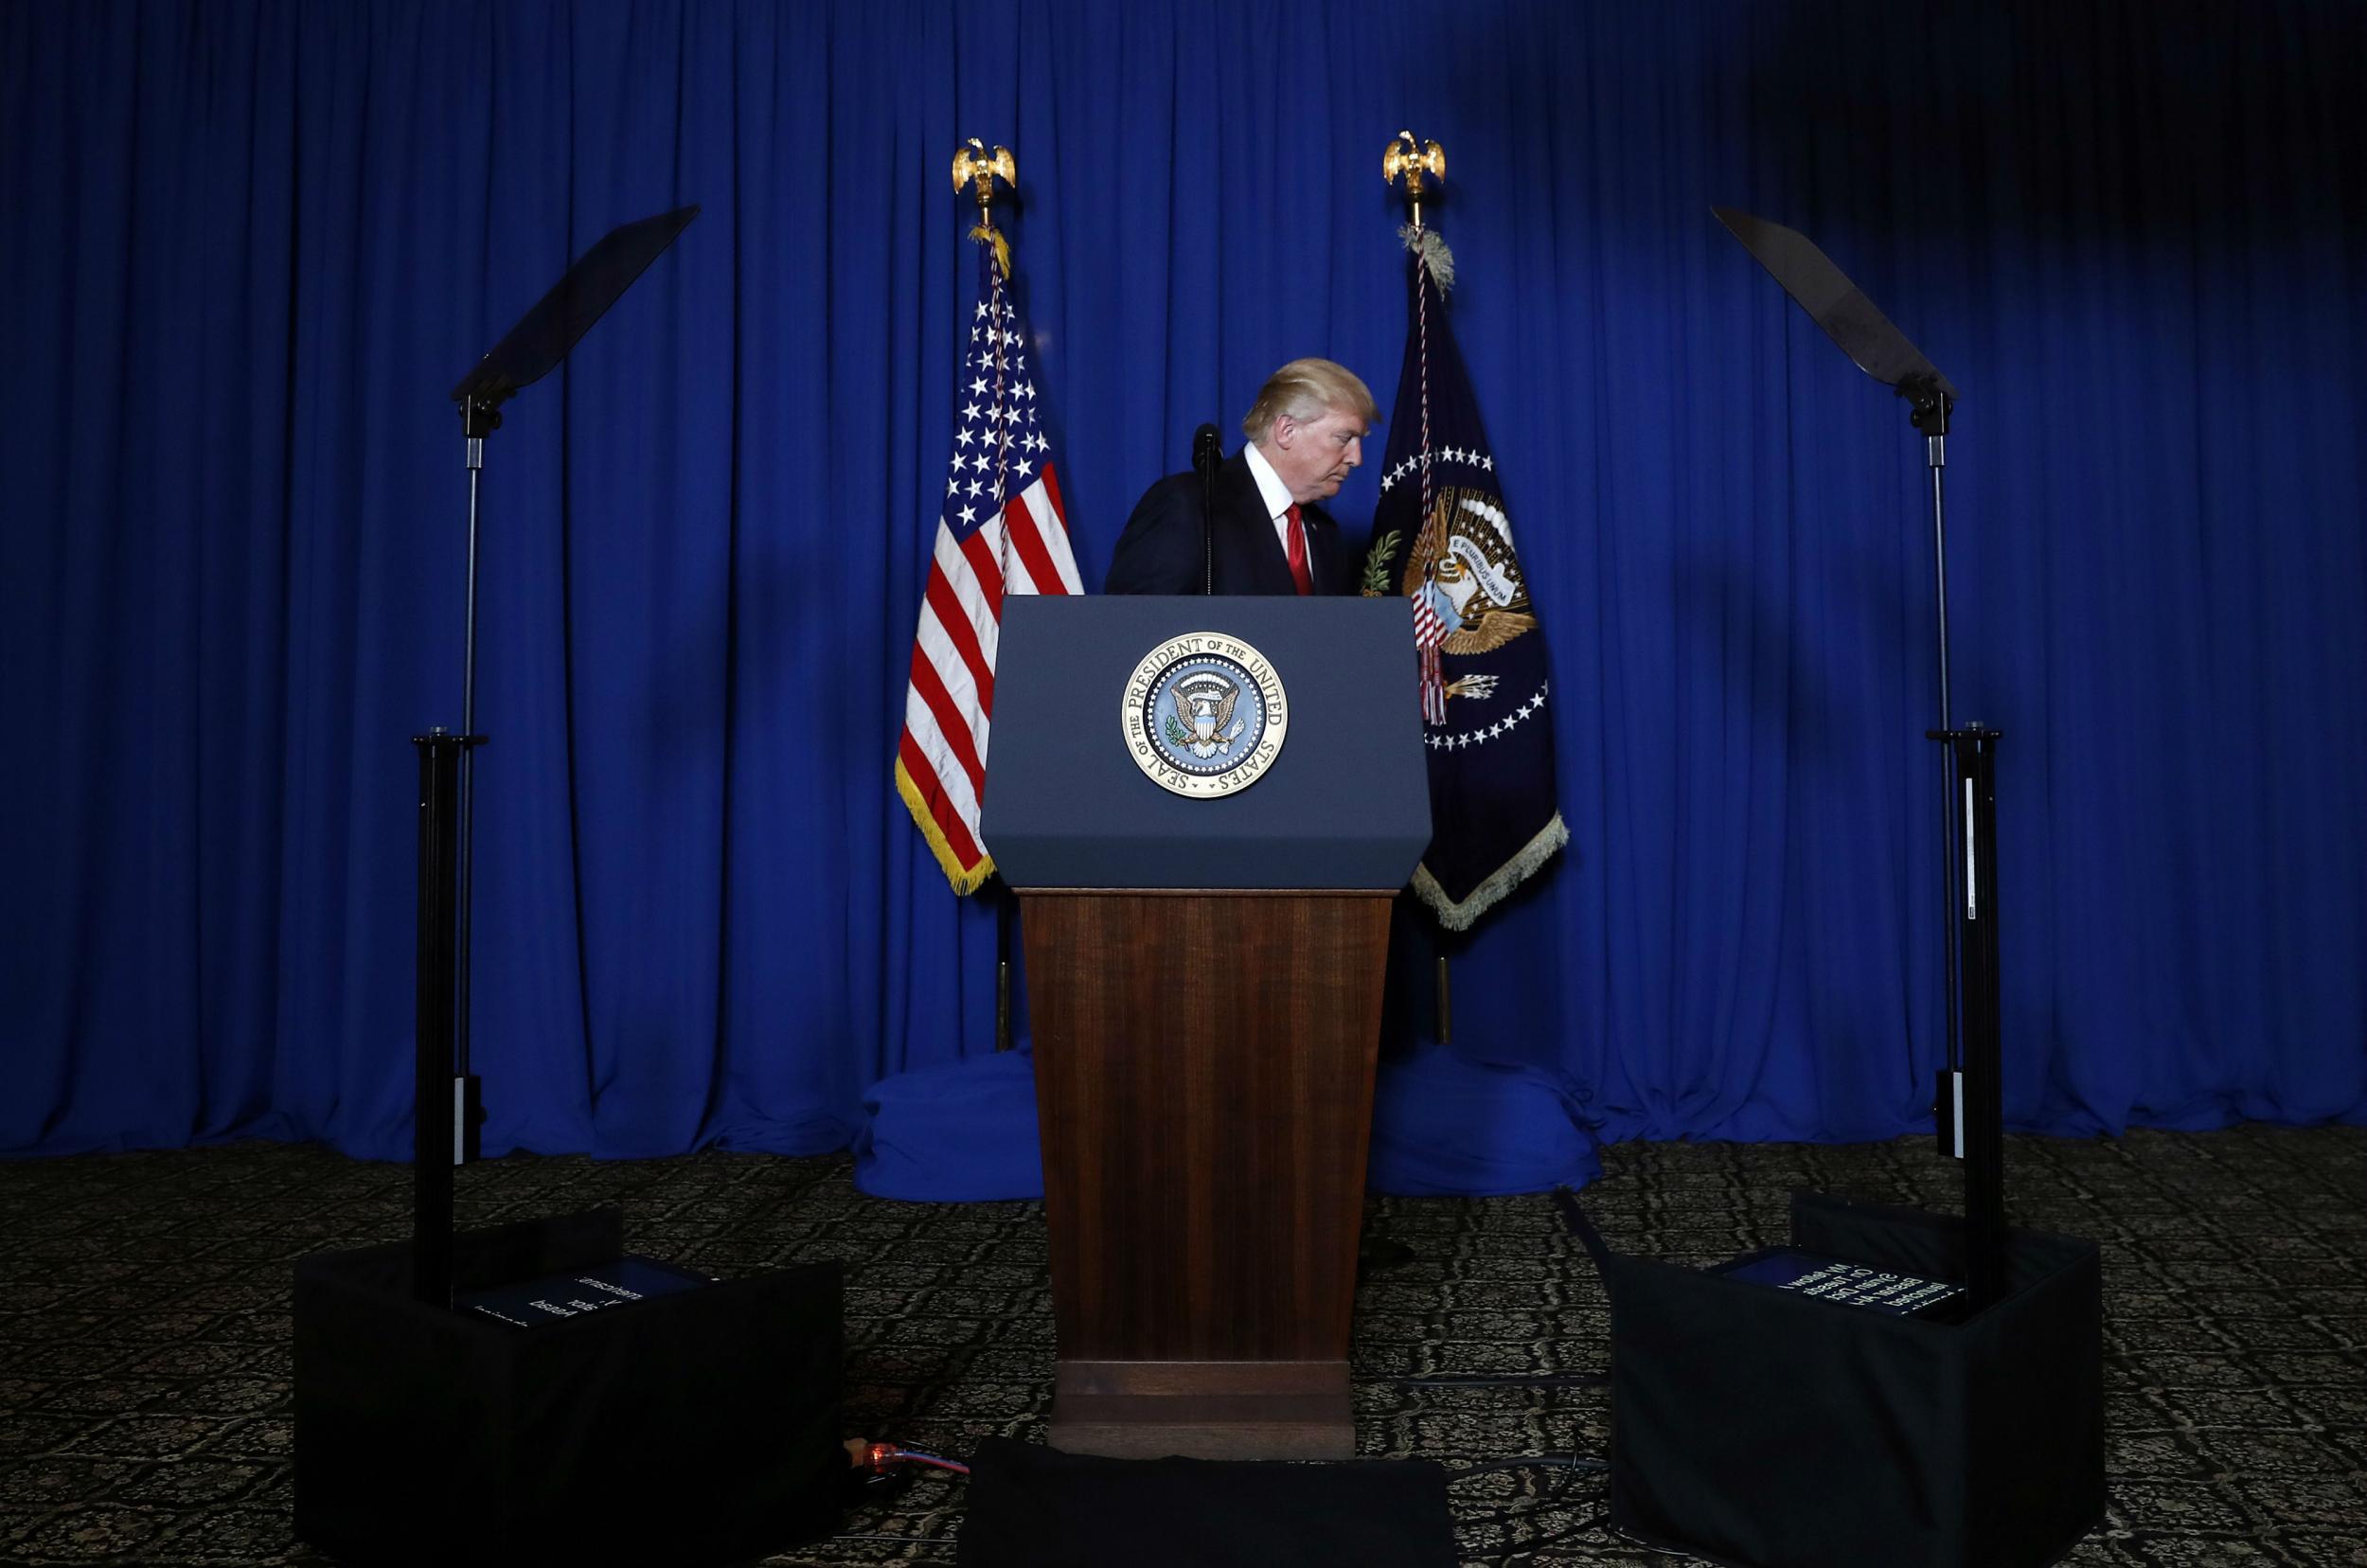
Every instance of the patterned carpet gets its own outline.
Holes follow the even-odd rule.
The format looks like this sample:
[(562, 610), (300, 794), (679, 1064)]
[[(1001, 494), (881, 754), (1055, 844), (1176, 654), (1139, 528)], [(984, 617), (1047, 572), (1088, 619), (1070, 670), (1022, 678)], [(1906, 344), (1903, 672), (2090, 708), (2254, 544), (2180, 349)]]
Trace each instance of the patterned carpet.
[[(289, 1279), (303, 1253), (396, 1238), (407, 1230), (408, 1172), (305, 1148), (236, 1148), (0, 1165), (0, 1560), (8, 1563), (268, 1564), (322, 1562), (291, 1536)], [(2010, 1207), (2019, 1223), (2098, 1239), (2106, 1263), (2109, 1517), (2068, 1560), (2091, 1565), (2367, 1564), (2367, 1130), (2244, 1128), (2202, 1135), (2145, 1132), (2096, 1143), (2016, 1137), (2008, 1152)], [(1041, 1435), (1053, 1351), (1041, 1212), (1032, 1203), (926, 1207), (862, 1197), (845, 1158), (801, 1161), (715, 1154), (639, 1165), (516, 1157), (461, 1173), (463, 1222), (476, 1225), (619, 1202), (637, 1249), (725, 1274), (827, 1256), (848, 1264), (849, 1430), (959, 1457), (987, 1434)], [(1452, 1488), (1464, 1559), (1487, 1564), (1670, 1562), (1610, 1532), (1598, 1471), (1474, 1467), (1553, 1452), (1600, 1455), (1606, 1440), (1606, 1390), (1578, 1382), (1453, 1388), (1398, 1382), (1433, 1372), (1558, 1378), (1602, 1370), (1607, 1315), (1598, 1281), (1545, 1199), (1375, 1201), (1377, 1227), (1415, 1254), (1362, 1286), (1355, 1348), (1361, 1451), (1371, 1456), (1423, 1456), (1471, 1471)], [(1686, 1145), (1614, 1147), (1586, 1203), (1616, 1249), (1707, 1262), (1779, 1238), (1789, 1187), (1946, 1208), (1958, 1191), (1956, 1168), (1919, 1140), (1859, 1147)], [(843, 1535), (777, 1563), (952, 1563), (963, 1504), (960, 1480), (927, 1476), (845, 1518)]]

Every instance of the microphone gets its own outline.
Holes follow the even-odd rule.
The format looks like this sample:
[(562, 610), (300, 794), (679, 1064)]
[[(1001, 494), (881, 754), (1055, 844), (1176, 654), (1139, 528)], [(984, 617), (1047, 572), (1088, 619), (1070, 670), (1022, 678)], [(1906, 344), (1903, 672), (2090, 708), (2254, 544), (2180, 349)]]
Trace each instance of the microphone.
[(1213, 550), (1216, 477), (1220, 456), (1219, 429), (1214, 423), (1203, 423), (1196, 431), (1193, 439), (1193, 467), (1201, 481), (1203, 544), (1203, 595), (1213, 595)]

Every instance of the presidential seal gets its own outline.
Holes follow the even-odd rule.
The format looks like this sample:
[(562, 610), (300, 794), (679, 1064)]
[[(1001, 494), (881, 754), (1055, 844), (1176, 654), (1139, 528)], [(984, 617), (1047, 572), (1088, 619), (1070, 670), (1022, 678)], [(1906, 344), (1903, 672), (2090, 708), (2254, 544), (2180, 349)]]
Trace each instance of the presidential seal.
[(1172, 638), (1150, 650), (1136, 666), (1124, 687), (1121, 720), (1123, 740), (1140, 770), (1165, 789), (1187, 796), (1209, 798), (1233, 793), (1264, 776), (1281, 749), (1288, 722), (1284, 686), (1269, 662), (1253, 647), (1220, 633), (1195, 633)]
[(1443, 628), (1442, 651), (1466, 656), (1492, 651), (1537, 627), (1513, 547), (1509, 524), (1499, 499), (1483, 490), (1450, 486), (1438, 490), (1430, 516), (1408, 558), (1401, 587), (1408, 596), (1425, 601)]

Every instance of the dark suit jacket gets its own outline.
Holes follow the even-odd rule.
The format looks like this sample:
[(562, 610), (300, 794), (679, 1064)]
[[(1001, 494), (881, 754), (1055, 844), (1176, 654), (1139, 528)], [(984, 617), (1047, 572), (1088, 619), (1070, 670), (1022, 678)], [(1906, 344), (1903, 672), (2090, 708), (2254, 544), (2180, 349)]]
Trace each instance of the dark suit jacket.
[[(1116, 547), (1102, 591), (1111, 594), (1198, 595), (1203, 590), (1203, 561), (1201, 485), (1198, 473), (1186, 472), (1163, 478), (1148, 491), (1131, 513)], [(1296, 589), (1282, 543), (1243, 453), (1223, 459), (1217, 473), (1213, 536), (1214, 593), (1220, 595), (1295, 595)], [(1319, 507), (1303, 503), (1300, 515), (1308, 536), (1309, 574), (1314, 594), (1342, 594), (1349, 591), (1348, 571), (1336, 525)]]

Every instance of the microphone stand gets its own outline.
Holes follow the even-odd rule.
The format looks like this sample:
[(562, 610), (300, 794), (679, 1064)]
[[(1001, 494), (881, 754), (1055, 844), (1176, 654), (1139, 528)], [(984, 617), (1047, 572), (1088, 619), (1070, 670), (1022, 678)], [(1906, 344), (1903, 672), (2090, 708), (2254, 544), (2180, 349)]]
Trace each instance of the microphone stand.
[(1201, 480), (1203, 540), (1203, 596), (1213, 596), (1213, 546), (1217, 472), (1221, 454), (1219, 434), (1215, 424), (1202, 424), (1195, 434), (1193, 464)]

